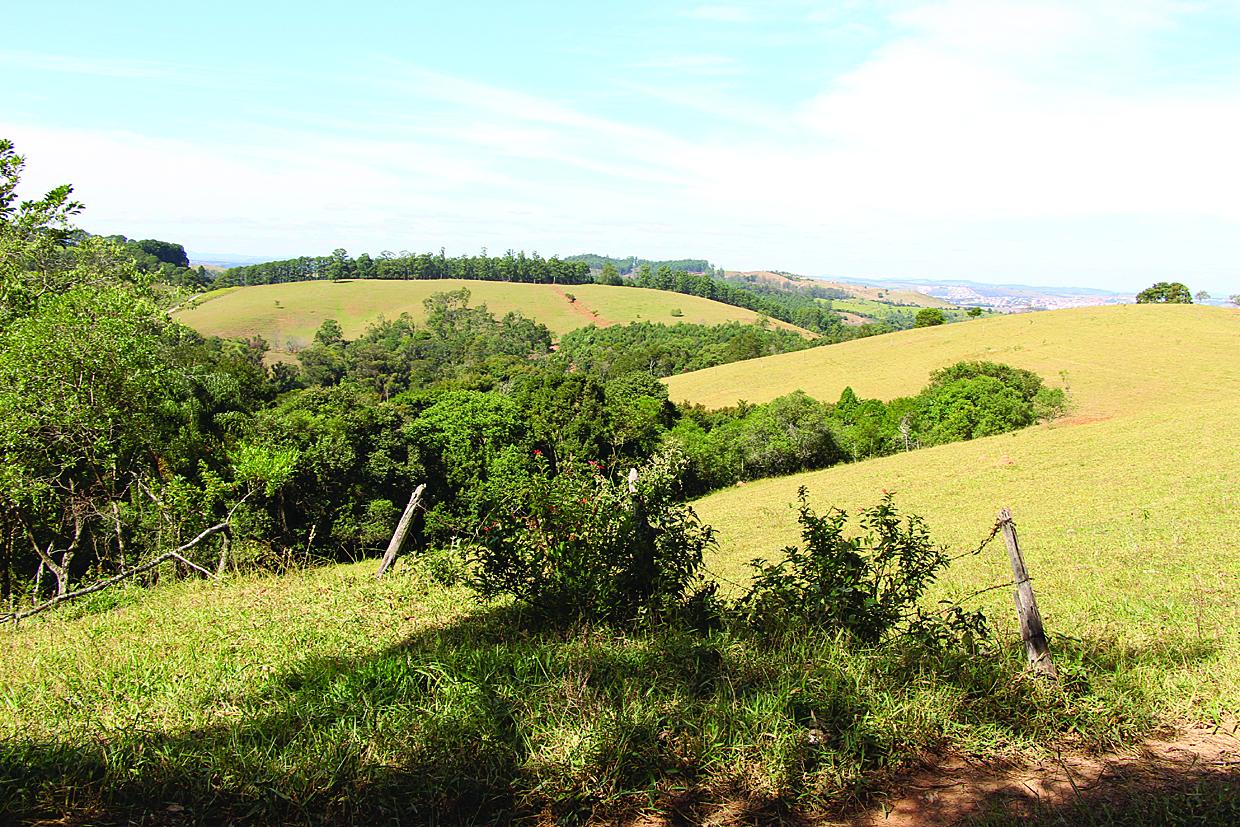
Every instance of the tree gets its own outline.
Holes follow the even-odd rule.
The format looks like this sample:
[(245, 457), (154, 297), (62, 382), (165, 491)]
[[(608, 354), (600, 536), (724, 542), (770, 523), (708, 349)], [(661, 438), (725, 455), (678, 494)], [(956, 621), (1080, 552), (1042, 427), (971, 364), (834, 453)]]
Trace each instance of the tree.
[(184, 268), (189, 268), (189, 260), (184, 247), (180, 244), (152, 239), (146, 239), (133, 242), (142, 251), (154, 257), (161, 262)]
[(1194, 297), (1198, 303), (1202, 303), (1210, 299), (1210, 295), (1207, 291), (1201, 290), (1196, 293)]
[(623, 284), (619, 271), (614, 264), (609, 261), (604, 264), (597, 279), (599, 284), (614, 286), (619, 286)]
[(914, 327), (927, 327), (941, 325), (946, 322), (946, 317), (942, 310), (935, 308), (923, 308), (916, 314)]
[(1231, 304), (1235, 305), (1240, 306), (1240, 294), (1234, 294), (1229, 296), (1228, 300)]
[(160, 311), (150, 281), (121, 242), (78, 232), (68, 220), (80, 209), (67, 186), (57, 187), (41, 200), (14, 204), (23, 160), (8, 141), (0, 141), (0, 528), (10, 544), (30, 550), (21, 561), (11, 555), (4, 567), (53, 573), (59, 598), (68, 596), (70, 578), (125, 566), (146, 550), (179, 546), (182, 553), (197, 543), (180, 542), (216, 523), (202, 538), (222, 530), (217, 517), (234, 487), (216, 416), (242, 410), (255, 385), (266, 385), (260, 348), (241, 343), (230, 349), (213, 346)]
[(973, 318), (980, 317), (983, 313), (982, 308), (978, 307), (971, 307), (965, 312), (968, 316)]
[(1166, 303), (1189, 304), (1193, 302), (1192, 294), (1184, 284), (1177, 282), (1159, 282), (1140, 292), (1136, 297), (1137, 303)]

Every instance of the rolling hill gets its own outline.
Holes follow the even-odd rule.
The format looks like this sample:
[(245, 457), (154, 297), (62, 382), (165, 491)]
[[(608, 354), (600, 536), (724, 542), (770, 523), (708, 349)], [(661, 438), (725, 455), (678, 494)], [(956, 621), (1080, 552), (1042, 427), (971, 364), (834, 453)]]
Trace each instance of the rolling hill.
[[(742, 398), (758, 403), (798, 388), (830, 401), (848, 384), (860, 395), (887, 398), (917, 392), (931, 370), (964, 359), (986, 359), (1028, 368), (1070, 391), (1073, 410), (1064, 419), (1018, 432), (738, 486), (697, 501), (699, 516), (719, 531), (720, 547), (710, 566), (722, 577), (737, 582), (746, 578), (748, 560), (797, 540), (796, 514), (789, 506), (804, 485), (818, 511), (833, 505), (850, 511), (877, 501), (884, 490), (896, 491), (898, 505), (925, 517), (936, 539), (963, 551), (985, 538), (1001, 505), (1013, 508), (1049, 631), (1090, 642), (1086, 657), (1116, 659), (1114, 680), (1133, 681), (1164, 714), (1198, 718), (1234, 714), (1240, 706), (1240, 424), (1240, 312), (1205, 307), (1132, 305), (999, 317), (963, 324), (916, 330), (715, 368), (667, 379), (673, 398), (723, 406)], [(939, 597), (958, 597), (1010, 579), (1005, 551), (993, 544), (983, 555), (961, 559), (941, 586)], [(1013, 627), (1009, 589), (1000, 588), (970, 602), (985, 606), (1001, 628)]]
[[(596, 285), (559, 285), (457, 280), (418, 280), (414, 281), (352, 280), (344, 282), (308, 281), (224, 289), (203, 295), (173, 315), (180, 321), (205, 334), (226, 337), (264, 336), (278, 358), (310, 343), (317, 328), (329, 317), (339, 322), (346, 337), (355, 337), (380, 317), (395, 318), (407, 312), (416, 320), (424, 318), (423, 300), (434, 293), (465, 288), (471, 292), (471, 305), (485, 304), (497, 315), (516, 310), (546, 325), (555, 336), (591, 324), (602, 326), (640, 321), (716, 324), (732, 321), (755, 322), (759, 313), (698, 297), (650, 289)], [(771, 325), (798, 330), (794, 326), (772, 319)]]
[(902, 306), (947, 308), (955, 306), (948, 301), (911, 289), (824, 280), (774, 271), (727, 271), (727, 277), (745, 279), (783, 289), (795, 290), (813, 286), (841, 291), (854, 299), (866, 301), (878, 301)]

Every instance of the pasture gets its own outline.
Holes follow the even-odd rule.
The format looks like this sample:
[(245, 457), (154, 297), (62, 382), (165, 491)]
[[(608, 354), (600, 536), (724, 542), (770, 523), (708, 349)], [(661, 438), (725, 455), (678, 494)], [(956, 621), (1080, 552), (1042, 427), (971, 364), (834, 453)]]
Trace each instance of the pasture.
[[(445, 279), (397, 281), (380, 280), (308, 281), (225, 289), (204, 295), (174, 315), (180, 321), (206, 335), (226, 337), (264, 336), (275, 355), (285, 357), (310, 343), (317, 328), (328, 318), (339, 322), (346, 338), (355, 338), (380, 317), (393, 319), (404, 313), (419, 321), (425, 318), (423, 301), (434, 293), (468, 288), (471, 306), (484, 304), (498, 317), (515, 310), (547, 326), (555, 336), (592, 323), (601, 327), (641, 320), (669, 324), (680, 322), (712, 325), (733, 321), (752, 323), (760, 318), (755, 312), (698, 297), (650, 289), (596, 285), (559, 285)], [(768, 320), (773, 326), (798, 329), (777, 320)]]

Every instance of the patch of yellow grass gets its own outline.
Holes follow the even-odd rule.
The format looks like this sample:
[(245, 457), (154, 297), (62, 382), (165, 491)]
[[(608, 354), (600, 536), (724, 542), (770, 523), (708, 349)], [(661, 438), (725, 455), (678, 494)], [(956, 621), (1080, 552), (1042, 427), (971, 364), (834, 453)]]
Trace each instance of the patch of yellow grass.
[[(382, 316), (393, 320), (405, 312), (419, 322), (425, 318), (423, 301), (433, 293), (466, 288), (471, 292), (471, 305), (486, 304), (497, 317), (514, 310), (544, 324), (557, 336), (579, 327), (645, 321), (672, 324), (678, 322), (713, 324), (735, 321), (750, 323), (758, 320), (758, 313), (698, 297), (640, 288), (593, 285), (552, 285), (460, 280), (405, 281), (367, 280), (298, 282), (230, 289), (208, 294), (197, 300), (194, 306), (175, 313), (177, 319), (204, 334), (225, 337), (263, 336), (278, 354), (309, 345), (317, 328), (327, 319), (339, 321), (346, 337), (354, 338)], [(798, 329), (780, 322), (771, 323), (782, 327)], [(682, 316), (672, 316), (672, 310), (681, 310)]]
[(917, 393), (925, 384), (931, 371), (961, 360), (991, 360), (1033, 370), (1054, 386), (1069, 386), (1077, 416), (1110, 416), (1163, 405), (1169, 400), (1237, 398), (1240, 386), (1240, 311), (1196, 306), (1123, 305), (1001, 316), (939, 327), (923, 328), (726, 365), (666, 379), (672, 398), (719, 407), (744, 399), (758, 404), (800, 388), (818, 399), (834, 401), (847, 385), (863, 397), (889, 398)]
[[(694, 504), (701, 517), (719, 531), (721, 546), (709, 565), (727, 580), (743, 581), (751, 557), (775, 557), (782, 546), (799, 541), (794, 504), (799, 486), (806, 486), (817, 511), (835, 505), (850, 511), (875, 503), (886, 489), (897, 492), (897, 505), (925, 517), (935, 538), (956, 550), (969, 549), (986, 535), (1000, 506), (1012, 507), (1048, 629), (1053, 633), (1112, 640), (1131, 649), (1139, 673), (1160, 686), (1170, 713), (1189, 715), (1235, 714), (1240, 701), (1240, 313), (1215, 308), (1123, 306), (1020, 315), (913, 331), (731, 365), (668, 380), (674, 397), (720, 405), (742, 398), (760, 402), (798, 388), (832, 401), (846, 384), (863, 396), (888, 398), (918, 391), (932, 369), (963, 359), (990, 359), (1034, 370), (1059, 385), (1064, 371), (1076, 410), (1063, 420), (1009, 434), (928, 449), (782, 478), (756, 481), (710, 495)], [(1005, 551), (998, 540), (982, 556), (960, 559), (941, 585), (937, 597), (958, 597), (1011, 578)], [(1009, 631), (1014, 623), (1010, 592), (1004, 588), (973, 600)], [(1196, 645), (1200, 656), (1170, 665), (1151, 654), (1173, 642)]]

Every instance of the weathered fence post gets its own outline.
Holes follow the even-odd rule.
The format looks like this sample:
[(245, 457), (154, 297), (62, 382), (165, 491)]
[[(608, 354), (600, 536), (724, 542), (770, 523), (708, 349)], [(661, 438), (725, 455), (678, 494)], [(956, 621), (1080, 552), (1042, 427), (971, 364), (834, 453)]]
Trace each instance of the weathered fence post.
[(1057, 673), (1053, 663), (1036, 600), (1019, 545), (1015, 527), (1010, 510), (1006, 507), (999, 511), (998, 518), (1009, 554), (1015, 588), (1014, 596), (1019, 622), (1021, 635), (1032, 671), (1039, 676), (1057, 680)]
[(393, 563), (403, 546), (415, 512), (425, 488), (425, 484), (421, 484), (416, 487), (391, 539), (375, 578), (380, 579), (386, 571)]

